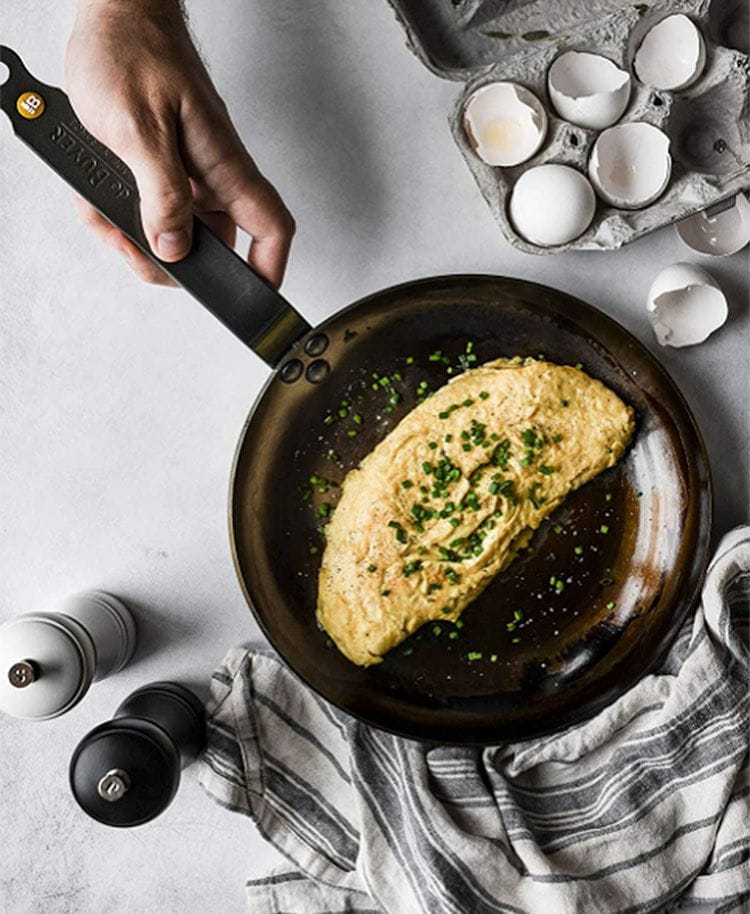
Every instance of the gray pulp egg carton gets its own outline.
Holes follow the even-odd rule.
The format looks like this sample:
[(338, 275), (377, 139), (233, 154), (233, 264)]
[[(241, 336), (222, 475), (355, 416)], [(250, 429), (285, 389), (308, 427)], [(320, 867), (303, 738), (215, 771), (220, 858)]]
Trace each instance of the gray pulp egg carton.
[[(572, 249), (610, 250), (725, 199), (750, 185), (750, 120), (748, 98), (750, 67), (743, 15), (745, 0), (659, 0), (649, 3), (625, 4), (616, 0), (389, 0), (406, 32), (409, 46), (436, 75), (466, 83), (449, 117), (453, 135), (506, 238), (517, 247), (532, 254)], [(617, 209), (598, 199), (593, 223), (581, 237), (558, 247), (540, 248), (517, 235), (507, 215), (509, 191), (524, 170), (549, 161), (573, 166), (585, 174), (591, 149), (600, 131), (574, 125), (559, 118), (549, 100), (546, 85), (547, 71), (556, 57), (566, 50), (590, 51), (607, 57), (631, 75), (632, 89), (629, 105), (617, 124), (642, 120), (663, 130), (669, 136), (673, 170), (667, 190), (655, 203), (638, 210)], [(532, 90), (545, 106), (549, 120), (547, 136), (539, 152), (522, 165), (505, 168), (486, 165), (468, 144), (462, 125), (463, 108), (471, 93), (486, 83), (506, 80), (516, 82)], [(706, 45), (706, 66), (700, 78), (687, 89), (672, 93), (640, 84), (632, 69), (634, 54), (648, 30), (667, 15), (684, 12), (699, 27)]]

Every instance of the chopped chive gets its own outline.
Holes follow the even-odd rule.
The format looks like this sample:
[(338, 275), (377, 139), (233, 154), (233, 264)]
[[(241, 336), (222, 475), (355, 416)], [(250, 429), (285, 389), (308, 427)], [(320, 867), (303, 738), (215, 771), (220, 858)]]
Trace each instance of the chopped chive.
[(566, 408), (569, 406), (569, 401), (566, 399), (561, 399), (560, 404), (561, 407)]
[(357, 436), (357, 431), (353, 429), (351, 429), (347, 431), (347, 437), (352, 438)]
[(458, 629), (462, 628), (464, 624), (462, 620), (460, 619), (459, 619), (454, 622), (456, 628)]
[(490, 662), (496, 662), (498, 658), (498, 655), (496, 654), (492, 654), (489, 659), (490, 659)]
[(616, 605), (615, 601), (611, 601), (606, 604), (606, 608), (609, 610), (614, 609)]
[(325, 416), (324, 421), (323, 419), (324, 424), (328, 425), (332, 424), (335, 420), (334, 416), (330, 414), (329, 414)]
[(606, 535), (609, 531), (609, 527), (608, 526), (604, 524), (600, 526), (600, 531), (601, 533)]
[(473, 661), (482, 659), (482, 652), (472, 651), (467, 654), (467, 658), (469, 661)]
[(390, 595), (391, 591), (389, 590), (385, 590), (381, 592), (381, 596), (386, 597)]
[(563, 436), (560, 434), (555, 434), (552, 438), (552, 442), (556, 444), (563, 440)]
[(388, 526), (395, 531), (396, 540), (401, 543), (406, 543), (407, 539), (406, 534), (401, 524), (392, 520), (388, 522)]
[(534, 482), (527, 492), (527, 497), (537, 511), (544, 502), (544, 498), (537, 494), (540, 487), (540, 483)]
[(409, 488), (413, 487), (414, 483), (410, 480), (406, 479), (401, 482), (401, 486), (405, 489), (409, 489)]
[(405, 362), (408, 366), (414, 363), (414, 357), (410, 356), (406, 357)]
[(562, 526), (558, 524), (553, 529), (556, 534), (559, 534), (563, 532), (563, 530)]
[(550, 475), (556, 472), (554, 468), (547, 465), (540, 465), (538, 469), (541, 474), (546, 475)]
[(582, 555), (584, 550), (581, 546), (576, 546), (574, 549), (574, 553), (579, 556)]
[(429, 442), (428, 446), (430, 450), (435, 450), (437, 447), (438, 446), (436, 442)]
[(611, 502), (613, 497), (612, 493), (608, 492), (605, 494), (605, 498), (606, 502)]
[(309, 548), (309, 552), (312, 556), (313, 555), (317, 554), (319, 550), (317, 546), (312, 546)]
[(356, 424), (361, 425), (363, 421), (363, 418), (361, 414), (357, 413), (353, 414), (352, 418), (355, 423)]
[(437, 636), (441, 634), (442, 629), (440, 625), (434, 625), (432, 629), (432, 631), (433, 635)]
[(514, 618), (516, 621), (520, 621), (523, 619), (523, 615), (522, 611), (518, 610), (514, 610)]
[(413, 649), (414, 648), (410, 647), (403, 650), (402, 653), (404, 656), (408, 656), (412, 654), (413, 653)]
[(486, 391), (481, 391), (479, 394), (480, 399), (485, 400), (489, 398), (489, 393)]
[(515, 638), (511, 639), (512, 643), (519, 643), (521, 639), (519, 638), (521, 637), (513, 637)]
[(454, 640), (458, 638), (459, 637), (459, 633), (455, 631), (453, 631), (448, 634), (449, 639)]
[(377, 566), (373, 565), (375, 564), (369, 564), (367, 568), (368, 573), (373, 573), (377, 570)]

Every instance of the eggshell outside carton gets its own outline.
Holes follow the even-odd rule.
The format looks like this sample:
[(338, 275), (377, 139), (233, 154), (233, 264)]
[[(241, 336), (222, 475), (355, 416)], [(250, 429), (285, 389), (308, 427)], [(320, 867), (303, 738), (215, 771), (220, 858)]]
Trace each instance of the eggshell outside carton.
[(700, 267), (690, 263), (678, 262), (665, 267), (654, 279), (647, 295), (648, 317), (660, 345), (680, 348), (701, 343), (726, 322), (728, 315), (728, 305), (725, 295), (712, 275)]
[[(651, 3), (623, 4), (614, 0), (589, 0), (577, 3), (566, 0), (509, 0), (503, 5), (494, 0), (389, 0), (406, 31), (409, 47), (437, 75), (466, 83), (449, 116), (452, 133), (508, 242), (529, 253), (545, 253), (572, 249), (612, 250), (662, 226), (676, 222), (750, 186), (750, 124), (748, 120), (748, 92), (750, 84), (750, 58), (741, 51), (721, 46), (713, 40), (721, 20), (722, 0), (659, 0)], [(557, 56), (568, 49), (602, 54), (632, 75), (631, 99), (620, 122), (645, 121), (664, 131), (669, 138), (673, 172), (665, 193), (650, 206), (636, 210), (616, 209), (599, 200), (593, 223), (583, 235), (568, 244), (542, 249), (517, 235), (508, 217), (508, 200), (513, 183), (527, 168), (550, 162), (570, 165), (586, 175), (591, 148), (600, 131), (572, 125), (559, 118), (549, 100), (546, 83), (548, 69)], [(512, 80), (532, 90), (546, 105), (549, 122), (547, 137), (539, 152), (522, 165), (503, 169), (486, 165), (473, 152), (463, 132), (462, 117), (466, 99), (483, 84)], [(671, 92), (644, 87), (633, 74), (632, 62), (637, 49), (648, 30), (667, 15), (682, 11), (699, 27), (706, 45), (706, 65), (702, 76), (683, 91)]]

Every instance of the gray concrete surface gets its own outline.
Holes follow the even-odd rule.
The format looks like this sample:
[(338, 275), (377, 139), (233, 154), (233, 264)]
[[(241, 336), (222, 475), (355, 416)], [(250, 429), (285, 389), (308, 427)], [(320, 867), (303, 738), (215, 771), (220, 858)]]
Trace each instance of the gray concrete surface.
[[(66, 187), (14, 138), (2, 117), (0, 140), (0, 619), (43, 607), (78, 588), (107, 588), (133, 603), (141, 624), (141, 647), (130, 669), (94, 687), (83, 704), (61, 719), (37, 725), (0, 718), (0, 910), (14, 914), (241, 911), (244, 880), (279, 861), (246, 820), (213, 806), (188, 771), (177, 799), (165, 815), (148, 826), (128, 831), (109, 830), (82, 816), (67, 790), (67, 763), (74, 745), (91, 726), (107, 718), (130, 689), (156, 678), (177, 678), (204, 690), (211, 670), (230, 645), (261, 639), (234, 577), (226, 529), (227, 485), (233, 447), (247, 410), (265, 376), (265, 367), (184, 293), (142, 286), (111, 250), (99, 246), (75, 219)], [(748, 351), (747, 256), (715, 262), (687, 251), (669, 228), (616, 252), (536, 257), (515, 251), (504, 242), (450, 136), (446, 116), (459, 86), (435, 78), (409, 53), (387, 3), (370, 0), (253, 0), (192, 0), (193, 27), (240, 132), (297, 217), (298, 234), (284, 291), (312, 322), (370, 291), (415, 277), (452, 272), (490, 272), (539, 280), (586, 298), (619, 320), (661, 357), (689, 400), (705, 435), (716, 479), (718, 532), (746, 518), (748, 495)], [(659, 268), (680, 258), (703, 263), (721, 281), (731, 300), (731, 320), (707, 344), (687, 351), (660, 351), (644, 318), (645, 291)], [(4, 0), (1, 39), (21, 51), (31, 71), (52, 84), (62, 83), (64, 48), (74, 2)]]

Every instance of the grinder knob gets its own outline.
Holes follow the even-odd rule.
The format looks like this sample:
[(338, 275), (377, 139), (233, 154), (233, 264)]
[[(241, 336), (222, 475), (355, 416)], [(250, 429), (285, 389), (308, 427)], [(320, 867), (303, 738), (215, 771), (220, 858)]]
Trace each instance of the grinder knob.
[(118, 707), (113, 719), (98, 726), (88, 733), (74, 751), (70, 765), (70, 783), (75, 799), (88, 815), (104, 824), (119, 827), (140, 825), (158, 816), (170, 804), (178, 789), (182, 770), (196, 758), (205, 745), (205, 717), (202, 704), (192, 692), (177, 683), (157, 682), (136, 690)]

